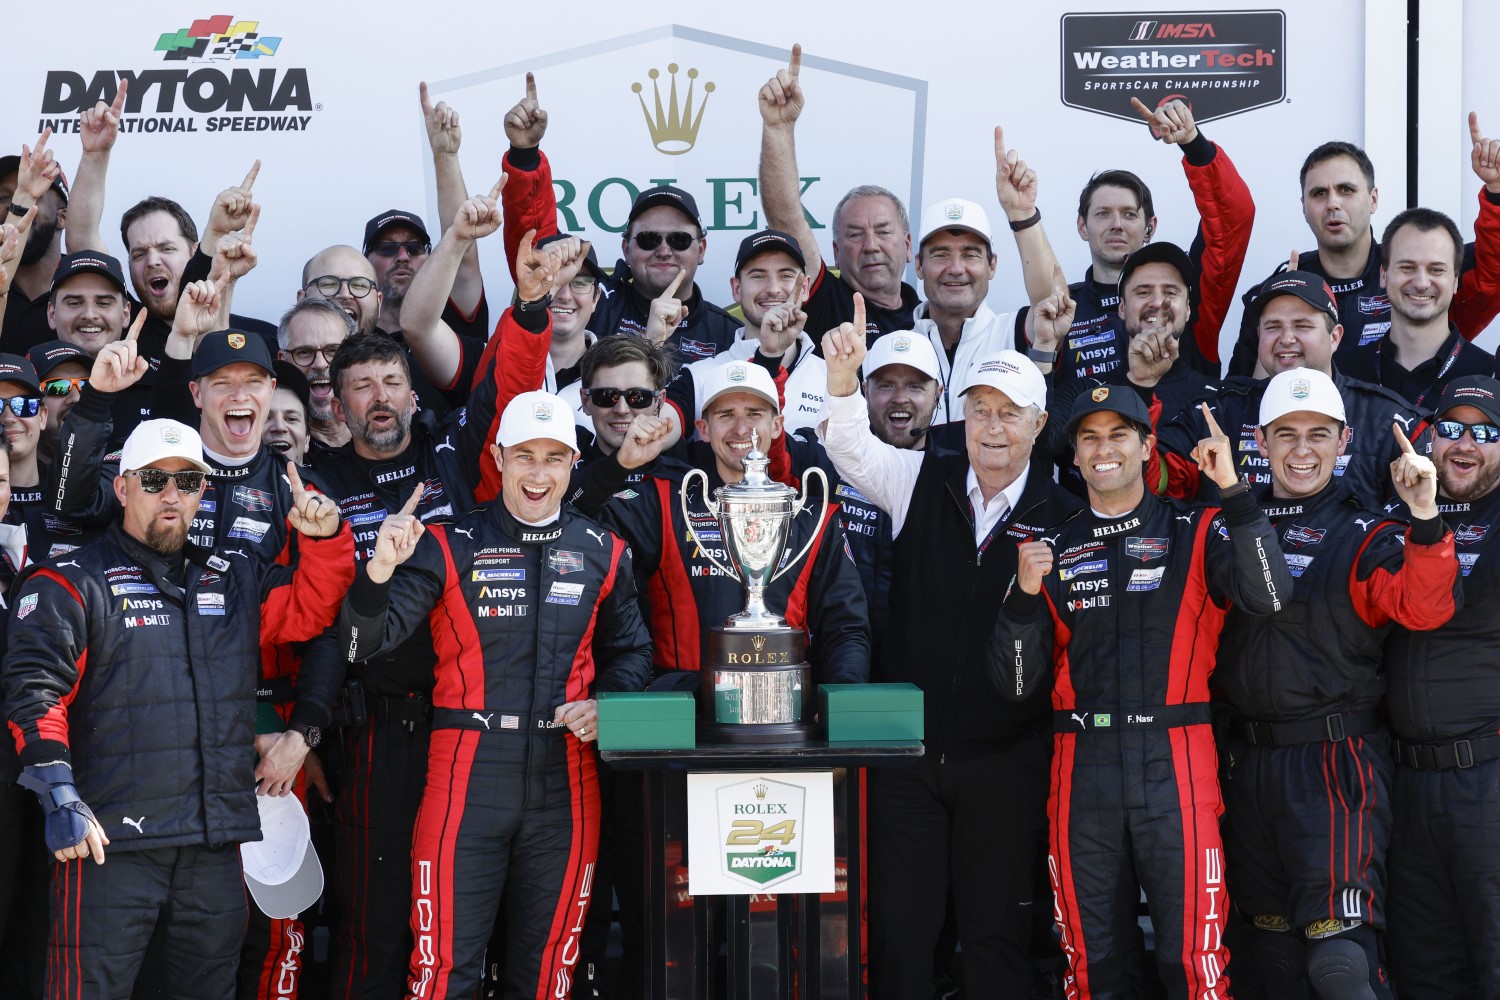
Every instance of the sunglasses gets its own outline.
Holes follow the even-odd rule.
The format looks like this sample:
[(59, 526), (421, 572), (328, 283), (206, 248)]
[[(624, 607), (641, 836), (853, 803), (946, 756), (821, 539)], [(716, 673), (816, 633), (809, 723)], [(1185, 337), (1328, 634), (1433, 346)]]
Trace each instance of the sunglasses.
[(665, 234), (654, 231), (640, 231), (635, 234), (633, 238), (637, 246), (644, 251), (654, 251), (659, 247), (664, 239), (672, 250), (678, 252), (686, 252), (698, 238), (688, 232), (676, 231)]
[(592, 405), (605, 409), (613, 408), (622, 397), (631, 409), (644, 409), (649, 407), (656, 401), (658, 394), (655, 390), (640, 388), (621, 389), (617, 388), (595, 388), (586, 391)]
[(396, 256), (404, 248), (410, 258), (428, 254), (431, 249), (431, 244), (425, 241), (412, 240), (408, 241), (390, 241), (378, 242), (372, 246), (370, 252), (379, 257), (388, 258)]
[(1457, 421), (1438, 421), (1435, 425), (1435, 431), (1438, 437), (1448, 440), (1456, 441), (1461, 439), (1466, 429), (1474, 440), (1478, 444), (1494, 443), (1500, 440), (1500, 426), (1490, 423), (1465, 424)]
[(87, 385), (89, 378), (85, 376), (78, 377), (60, 377), (46, 380), (41, 383), (41, 387), (45, 395), (56, 397), (65, 397), (75, 388), (80, 391)]
[(325, 275), (314, 279), (306, 284), (305, 288), (315, 287), (322, 296), (329, 298), (333, 298), (339, 293), (341, 286), (347, 285), (350, 294), (357, 299), (365, 297), (376, 288), (375, 282), (369, 278), (358, 276), (346, 279), (331, 275)]
[(142, 490), (149, 494), (159, 494), (165, 489), (169, 480), (175, 481), (178, 492), (186, 495), (197, 494), (202, 488), (205, 477), (203, 471), (187, 470), (169, 473), (163, 470), (146, 468), (123, 473), (123, 477), (139, 479)]
[(33, 395), (19, 395), (0, 399), (0, 405), (10, 410), (13, 415), (19, 418), (35, 417), (39, 412), (41, 405), (41, 397)]

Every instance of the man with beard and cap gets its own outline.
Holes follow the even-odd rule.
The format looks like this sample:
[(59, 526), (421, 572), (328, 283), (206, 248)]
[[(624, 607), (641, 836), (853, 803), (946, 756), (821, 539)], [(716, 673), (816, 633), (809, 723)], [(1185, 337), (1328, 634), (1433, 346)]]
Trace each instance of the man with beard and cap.
[(21, 354), (50, 337), (47, 310), (49, 295), (62, 253), (62, 234), (67, 222), (68, 186), (58, 163), (46, 146), (52, 130), (43, 131), (34, 149), (24, 146), (22, 154), (0, 157), (0, 211), (7, 222), (21, 224), (25, 230), (21, 253), (4, 306), (3, 345), (8, 352)]
[(315, 455), (320, 449), (336, 449), (348, 443), (350, 438), (348, 426), (335, 415), (333, 408), (333, 388), (330, 376), (332, 361), (340, 345), (357, 331), (353, 317), (328, 300), (315, 297), (300, 300), (283, 314), (277, 328), (278, 357), (296, 367), (309, 386), (308, 407), (309, 430)]
[(48, 995), (129, 996), (158, 918), (164, 923), (165, 975), (178, 995), (229, 999), (247, 914), (238, 843), (262, 838), (255, 797), (254, 686), (261, 642), (303, 641), (324, 632), (354, 577), (350, 536), (333, 505), (303, 488), (293, 466), (284, 467), (294, 499), (288, 513), (307, 555), (294, 570), (225, 549), (202, 549), (188, 539), (209, 469), (197, 433), (176, 421), (156, 420), (141, 424), (127, 440), (114, 486), (121, 515), (103, 537), (58, 559), (43, 560), (23, 579), (17, 592), (16, 619), (0, 676), (6, 715), (24, 768), (20, 780), (42, 803), (54, 892), (49, 940)]
[[(1288, 270), (1265, 281), (1260, 295), (1252, 304), (1259, 332), (1260, 363), (1271, 375), (1297, 367), (1311, 368), (1331, 377), (1344, 400), (1351, 440), (1335, 464), (1334, 476), (1347, 476), (1351, 491), (1369, 505), (1380, 505), (1390, 493), (1389, 466), (1401, 453), (1388, 431), (1394, 421), (1422, 452), (1427, 449), (1430, 435), (1419, 411), (1391, 390), (1346, 377), (1335, 369), (1332, 358), (1342, 336), (1335, 299), (1326, 282), (1315, 274)], [(1260, 401), (1269, 380), (1233, 377), (1222, 382), (1216, 392), (1206, 397), (1215, 419), (1234, 439), (1234, 462), (1248, 482), (1259, 487), (1270, 483), (1268, 460), (1260, 455), (1255, 439)], [(1154, 491), (1178, 498), (1193, 498), (1205, 484), (1190, 456), (1207, 427), (1197, 407), (1175, 414), (1160, 411), (1158, 458), (1146, 472)], [(1177, 360), (1177, 344), (1172, 338), (1139, 337), (1131, 345), (1129, 380), (1143, 397)]]
[(56, 443), (61, 424), (81, 396), (82, 389), (86, 386), (93, 359), (81, 349), (64, 341), (55, 340), (44, 342), (33, 348), (27, 356), (38, 376), (44, 405), (48, 412), (48, 420), (40, 438), (39, 455), (43, 462), (50, 462), (55, 454)]
[[(667, 340), (688, 361), (710, 358), (730, 348), (739, 325), (729, 313), (707, 301), (693, 279), (706, 251), (706, 236), (693, 195), (668, 183), (641, 190), (631, 206), (621, 244), (622, 257), (604, 282), (604, 299), (597, 303), (588, 328), (600, 337), (624, 332), (644, 336), (654, 320), (671, 331)], [(505, 115), (504, 126), (510, 146), (502, 161), (507, 181), (503, 196), (507, 230), (513, 238), (533, 228), (541, 240), (558, 231), (558, 212), (549, 161), (539, 146), (548, 125), (548, 113), (540, 107), (534, 77), (528, 72), (526, 96)]]
[(1393, 979), (1401, 997), (1419, 1000), (1493, 1000), (1500, 995), (1500, 847), (1493, 834), (1500, 825), (1500, 734), (1500, 685), (1494, 672), (1492, 652), (1500, 638), (1500, 622), (1488, 600), (1500, 586), (1500, 383), (1484, 375), (1451, 380), (1436, 406), (1433, 458), (1438, 480), (1437, 507), (1454, 532), (1463, 596), (1462, 608), (1444, 626), (1426, 631), (1399, 631), (1388, 639), (1383, 663), (1387, 679), (1386, 704), (1396, 741), (1387, 940)]
[(1327, 374), (1297, 367), (1272, 378), (1261, 400), (1256, 441), (1271, 470), (1271, 488), (1259, 496), (1295, 582), (1286, 609), (1265, 619), (1231, 608), (1220, 638), (1212, 685), (1221, 725), (1227, 819), (1223, 825), (1230, 898), (1248, 926), (1248, 948), (1231, 938), (1236, 976), (1241, 963), (1255, 967), (1270, 997), (1315, 996), (1329, 1000), (1391, 996), (1379, 935), (1388, 927), (1386, 856), (1390, 834), (1392, 764), (1388, 731), (1378, 709), (1385, 690), (1381, 653), (1396, 627), (1420, 631), (1441, 627), (1454, 613), (1458, 574), (1452, 538), (1437, 509), (1437, 477), (1430, 459), (1417, 455), (1398, 427), (1393, 432), (1402, 453), (1390, 470), (1394, 488), (1408, 505), (1410, 525), (1391, 521), (1352, 495), (1333, 469), (1348, 437), (1343, 399)]

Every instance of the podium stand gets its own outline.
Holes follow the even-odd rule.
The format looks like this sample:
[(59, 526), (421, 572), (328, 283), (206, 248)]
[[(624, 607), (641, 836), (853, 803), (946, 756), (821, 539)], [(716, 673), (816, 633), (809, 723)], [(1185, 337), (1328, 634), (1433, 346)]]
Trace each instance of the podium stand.
[[(912, 763), (925, 752), (920, 740), (835, 744), (817, 740), (799, 744), (701, 745), (693, 749), (600, 751), (600, 759), (614, 768), (645, 772), (647, 997), (651, 1000), (747, 1000), (775, 996), (814, 1000), (865, 997), (860, 915), (864, 907), (863, 768)], [(835, 854), (840, 858), (844, 891), (817, 895), (768, 893), (693, 897), (687, 890), (687, 773), (823, 771), (847, 767), (848, 772), (834, 787)]]

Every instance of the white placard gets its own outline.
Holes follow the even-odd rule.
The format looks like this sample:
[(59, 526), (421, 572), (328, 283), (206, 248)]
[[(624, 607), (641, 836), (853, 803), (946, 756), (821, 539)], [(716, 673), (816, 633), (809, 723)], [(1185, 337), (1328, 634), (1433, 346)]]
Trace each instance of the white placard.
[(832, 773), (826, 770), (806, 772), (740, 773), (693, 773), (688, 775), (688, 830), (689, 892), (693, 895), (748, 895), (766, 893), (819, 893), (835, 891), (835, 878)]

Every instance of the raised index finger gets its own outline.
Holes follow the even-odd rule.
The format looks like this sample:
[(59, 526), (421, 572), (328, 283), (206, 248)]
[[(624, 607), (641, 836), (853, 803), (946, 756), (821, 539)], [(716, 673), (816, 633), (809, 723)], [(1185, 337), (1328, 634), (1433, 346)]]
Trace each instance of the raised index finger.
[(1393, 421), (1392, 427), (1402, 452), (1407, 455), (1416, 456), (1415, 450), (1398, 422)]
[(488, 196), (491, 200), (498, 200), (500, 197), (507, 180), (507, 175), (503, 172), (497, 181), (492, 187)]
[(287, 466), (287, 473), (289, 485), (295, 502), (305, 491), (304, 485), (300, 478), (294, 462), (288, 459)]
[(128, 80), (122, 79), (118, 87), (115, 97), (110, 106), (110, 111), (118, 118), (123, 111), (127, 92)]
[(258, 203), (252, 204), (249, 220), (243, 230), (244, 236), (248, 239), (252, 237), (260, 215), (261, 207)]
[(677, 291), (685, 276), (685, 269), (679, 268), (677, 275), (671, 281), (662, 294), (662, 298), (675, 298)]
[(1225, 437), (1224, 433), (1218, 424), (1211, 410), (1206, 402), (1199, 404), (1211, 436), (1216, 437)]
[(798, 77), (800, 71), (801, 53), (800, 43), (794, 43), (788, 65), (788, 72), (790, 76), (794, 78)]
[(856, 335), (862, 340), (866, 337), (866, 320), (864, 299), (861, 293), (856, 292), (853, 297), (853, 323)]
[(425, 490), (425, 482), (419, 482), (414, 489), (413, 493), (398, 513), (409, 516), (414, 514)]
[(528, 71), (526, 75), (526, 99), (532, 102), (537, 102), (537, 90), (533, 73)]
[(1003, 133), (1003, 127), (998, 125), (994, 129), (994, 150), (997, 165), (1005, 162), (1007, 158), (1007, 151)]
[(1143, 119), (1149, 124), (1155, 125), (1159, 124), (1156, 114), (1138, 98), (1132, 96), (1131, 101), (1132, 106)]
[(242, 182), (241, 187), (247, 191), (251, 189), (261, 167), (261, 161), (257, 158)]
[(1468, 116), (1468, 122), (1472, 142), (1477, 143), (1483, 141), (1483, 134), (1479, 127), (1477, 116), (1477, 112), (1471, 111)]
[(421, 105), (425, 115), (430, 117), (433, 112), (433, 107), (431, 103), (427, 84), (423, 81), (419, 81), (419, 94)]
[(143, 306), (135, 316), (124, 340), (133, 343), (137, 341), (146, 321), (146, 310)]

